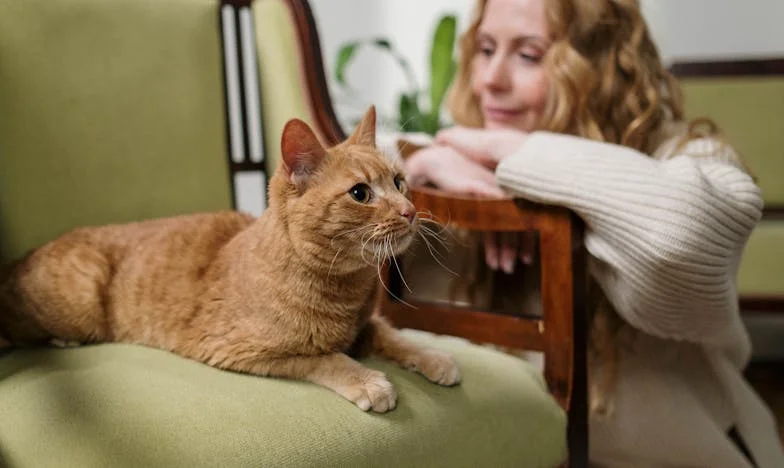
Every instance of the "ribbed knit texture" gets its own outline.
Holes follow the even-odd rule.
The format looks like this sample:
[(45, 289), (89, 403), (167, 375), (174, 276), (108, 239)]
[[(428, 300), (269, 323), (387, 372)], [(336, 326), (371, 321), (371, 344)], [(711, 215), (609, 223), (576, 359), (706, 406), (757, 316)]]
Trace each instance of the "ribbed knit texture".
[(747, 466), (725, 435), (729, 425), (736, 425), (761, 468), (784, 467), (784, 458), (770, 411), (748, 387), (740, 372), (750, 357), (749, 339), (739, 316), (735, 278), (745, 242), (761, 216), (763, 204), (758, 186), (739, 166), (732, 149), (708, 138), (694, 140), (679, 149), (671, 139), (652, 157), (626, 147), (544, 132), (532, 133), (517, 152), (503, 160), (496, 172), (499, 185), (526, 199), (571, 208), (586, 221), (586, 247), (590, 255), (590, 271), (622, 318), (641, 333), (631, 349), (620, 348), (623, 353), (615, 404), (615, 418), (591, 423), (591, 458), (605, 466)]

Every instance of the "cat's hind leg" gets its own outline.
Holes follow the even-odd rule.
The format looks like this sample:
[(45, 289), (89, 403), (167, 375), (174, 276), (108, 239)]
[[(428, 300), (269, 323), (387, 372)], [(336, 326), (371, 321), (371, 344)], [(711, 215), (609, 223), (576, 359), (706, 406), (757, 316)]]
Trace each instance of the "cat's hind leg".
[(17, 269), (6, 288), (6, 301), (17, 318), (15, 332), (10, 338), (14, 341), (41, 341), (55, 345), (72, 345), (80, 343), (106, 341), (110, 334), (106, 305), (109, 294), (107, 289), (111, 281), (112, 270), (108, 257), (87, 239), (76, 236), (66, 236), (42, 247), (29, 257)]

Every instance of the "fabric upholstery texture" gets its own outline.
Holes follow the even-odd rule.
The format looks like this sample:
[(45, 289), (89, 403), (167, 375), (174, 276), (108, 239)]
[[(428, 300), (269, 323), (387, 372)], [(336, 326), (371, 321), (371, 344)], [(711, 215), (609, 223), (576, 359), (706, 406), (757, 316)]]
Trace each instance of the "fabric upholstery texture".
[(7, 261), (77, 225), (110, 223), (231, 207), (224, 114), (224, 98), (217, 3), (209, 0), (147, 1), (129, 0), (100, 1), (0, 0), (0, 199), (0, 256)]
[(222, 371), (161, 351), (132, 345), (100, 345), (70, 349), (18, 350), (0, 358), (0, 455), (10, 467), (111, 467), (138, 466), (195, 467), (274, 466), (307, 467), (398, 467), (409, 466), (446, 467), (552, 467), (564, 460), (566, 451), (565, 413), (547, 393), (540, 372), (525, 361), (454, 338), (434, 336), (423, 332), (407, 331), (409, 338), (453, 352), (463, 372), (463, 384), (450, 388), (440, 387), (411, 372), (373, 358), (365, 363), (386, 373), (399, 394), (398, 408), (387, 414), (365, 413), (333, 392), (310, 383), (251, 376)]

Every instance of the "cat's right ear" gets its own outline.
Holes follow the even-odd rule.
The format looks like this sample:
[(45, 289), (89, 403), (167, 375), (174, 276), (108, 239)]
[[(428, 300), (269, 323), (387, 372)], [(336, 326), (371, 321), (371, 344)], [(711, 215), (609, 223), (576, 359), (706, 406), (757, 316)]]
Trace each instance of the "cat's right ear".
[(309, 126), (300, 119), (291, 119), (286, 124), (283, 130), (281, 139), (282, 161), (285, 170), (290, 182), (303, 192), (309, 178), (316, 170), (326, 155), (326, 150)]

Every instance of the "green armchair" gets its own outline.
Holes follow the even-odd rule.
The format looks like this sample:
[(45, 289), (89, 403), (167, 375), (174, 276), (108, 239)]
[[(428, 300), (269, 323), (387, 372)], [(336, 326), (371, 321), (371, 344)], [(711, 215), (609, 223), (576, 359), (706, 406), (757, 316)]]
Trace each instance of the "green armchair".
[[(231, 1), (203, 0), (0, 0), (0, 258), (4, 264), (72, 227), (230, 208), (257, 212), (263, 209), (264, 182), (278, 164), (280, 130), (287, 119), (297, 116), (313, 124), (327, 142), (343, 135), (328, 103), (313, 19), (305, 1), (283, 0)], [(19, 349), (0, 353), (0, 466), (18, 467), (227, 466), (365, 467), (436, 466), (551, 467), (567, 459), (566, 412), (549, 392), (541, 372), (525, 361), (460, 338), (406, 330), (411, 338), (452, 352), (460, 365), (464, 382), (456, 388), (442, 388), (386, 362), (370, 359), (367, 364), (386, 373), (400, 394), (397, 410), (383, 415), (364, 413), (329, 391), (312, 384), (223, 372), (160, 350), (127, 345), (98, 345), (67, 349)]]

